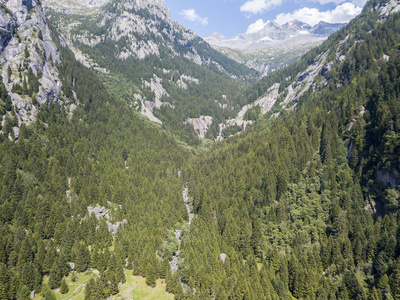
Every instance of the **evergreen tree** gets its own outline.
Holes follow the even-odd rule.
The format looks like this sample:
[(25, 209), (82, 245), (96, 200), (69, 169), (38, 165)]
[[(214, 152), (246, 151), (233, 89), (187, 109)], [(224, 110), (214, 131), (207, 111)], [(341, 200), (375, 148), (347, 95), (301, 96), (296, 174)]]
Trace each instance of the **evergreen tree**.
[(52, 289), (59, 288), (61, 285), (62, 280), (64, 276), (68, 275), (69, 270), (69, 266), (66, 264), (64, 256), (61, 254), (56, 260), (54, 263), (49, 276), (49, 287)]
[(47, 289), (44, 289), (43, 295), (43, 299), (46, 300), (55, 300), (57, 299), (56, 296), (52, 290), (50, 290), (47, 286)]
[(395, 262), (395, 263), (391, 279), (391, 289), (392, 295), (395, 300), (399, 300), (400, 298), (400, 258), (398, 258)]
[(178, 299), (183, 299), (184, 295), (183, 289), (180, 277), (178, 273), (179, 272), (174, 272), (173, 276), (174, 286), (175, 284), (174, 290), (175, 298)]
[(110, 285), (109, 290), (110, 288), (110, 293), (111, 295), (115, 295), (118, 294), (119, 291), (118, 286), (118, 281), (117, 276), (113, 274), (110, 279)]
[(171, 271), (170, 266), (166, 271), (166, 291), (169, 293), (175, 293), (175, 284), (173, 275)]
[(153, 264), (149, 263), (147, 264), (146, 273), (146, 284), (151, 287), (155, 287), (156, 285), (156, 275)]
[(61, 282), (60, 290), (61, 294), (65, 294), (69, 292), (69, 288), (64, 278), (63, 278)]
[(0, 299), (11, 299), (13, 298), (11, 293), (11, 280), (9, 272), (6, 266), (2, 263), (0, 263)]
[(19, 295), (19, 299), (24, 300), (28, 300), (32, 299), (30, 297), (30, 291), (28, 287), (24, 285), (20, 288), (19, 294), (18, 292)]
[(74, 251), (75, 268), (77, 272), (82, 272), (86, 271), (89, 265), (90, 261), (90, 253), (88, 248), (79, 242), (74, 248)]
[(92, 293), (95, 288), (95, 281), (92, 277), (88, 282), (85, 287), (85, 299), (93, 299), (92, 297)]

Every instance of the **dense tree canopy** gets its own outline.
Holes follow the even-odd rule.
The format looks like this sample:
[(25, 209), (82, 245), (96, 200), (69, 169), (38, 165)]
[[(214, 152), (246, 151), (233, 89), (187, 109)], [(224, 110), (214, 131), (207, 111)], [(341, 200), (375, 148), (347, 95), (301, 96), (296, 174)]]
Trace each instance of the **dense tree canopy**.
[[(151, 124), (123, 99), (112, 94), (109, 83), (104, 84), (93, 72), (76, 61), (72, 52), (60, 46), (61, 61), (58, 65), (65, 103), (80, 103), (72, 113), (63, 106), (52, 102), (40, 106), (36, 123), (21, 125), (18, 139), (13, 130), (18, 124), (11, 101), (4, 86), (0, 84), (0, 114), (6, 116), (0, 140), (0, 299), (26, 299), (33, 290), (45, 299), (55, 299), (54, 288), (68, 294), (67, 275), (72, 272), (99, 271), (85, 284), (85, 299), (105, 299), (119, 293), (118, 284), (125, 282), (125, 273), (146, 277), (146, 284), (154, 288), (158, 278), (165, 279), (167, 292), (174, 293), (176, 299), (400, 299), (400, 220), (399, 216), (400, 90), (400, 14), (394, 14), (383, 22), (377, 22), (377, 13), (368, 14), (369, 8), (379, 5), (377, 1), (368, 3), (362, 15), (296, 64), (264, 79), (249, 90), (248, 98), (241, 99), (245, 104), (261, 95), (275, 82), (289, 82), (323, 51), (327, 51), (334, 64), (319, 74), (314, 85), (297, 101), (295, 111), (281, 113), (279, 118), (262, 119), (258, 107), (249, 111), (245, 118), (258, 121), (243, 133), (213, 145), (209, 151), (191, 151), (199, 142), (190, 127), (180, 128), (184, 110), (197, 106), (193, 117), (203, 114), (230, 116), (219, 104), (208, 112), (211, 99), (222, 85), (233, 81), (215, 81), (220, 75), (196, 68), (188, 61), (178, 66), (175, 60), (160, 61), (151, 56), (144, 61), (108, 62), (108, 67), (123, 70), (123, 74), (135, 72), (151, 61), (160, 68), (167, 63), (183, 72), (204, 72), (210, 90), (204, 91), (196, 86), (180, 95), (175, 88), (168, 91), (176, 99), (182, 97), (181, 107), (162, 106), (158, 116), (166, 119), (164, 128)], [(38, 79), (29, 70), (25, 85), (17, 88), (21, 94), (32, 95), (36, 92)], [(182, 202), (182, 188), (188, 185), (189, 203)], [(105, 44), (94, 49), (102, 54), (109, 45)], [(195, 105), (195, 97), (205, 95), (199, 106)], [(344, 60), (335, 57), (337, 53), (346, 53)], [(194, 216), (190, 223), (186, 205)], [(172, 272), (170, 262), (179, 269)], [(89, 214), (95, 208), (102, 212)], [(117, 232), (110, 228), (119, 224)]]

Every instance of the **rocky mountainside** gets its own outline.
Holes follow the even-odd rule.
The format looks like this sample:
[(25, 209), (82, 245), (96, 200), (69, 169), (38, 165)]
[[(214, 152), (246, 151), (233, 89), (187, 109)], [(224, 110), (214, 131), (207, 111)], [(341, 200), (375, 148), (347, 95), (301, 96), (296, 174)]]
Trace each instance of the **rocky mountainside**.
[(282, 25), (269, 21), (258, 31), (239, 34), (227, 40), (221, 33), (216, 33), (204, 39), (215, 48), (235, 60), (257, 70), (264, 75), (288, 65), (298, 59), (309, 50), (317, 46), (327, 39), (329, 35), (340, 29), (345, 24), (332, 24), (321, 22), (314, 26), (295, 20)]
[[(8, 113), (15, 112), (18, 120), (19, 125), (23, 122), (30, 122), (36, 120), (37, 106), (52, 101), (56, 102), (61, 101), (60, 92), (61, 84), (59, 79), (57, 65), (59, 62), (59, 53), (57, 48), (53, 42), (43, 9), (35, 0), (10, 0), (1, 3), (0, 16), (0, 32), (1, 30), (0, 50), (1, 82), (12, 101), (14, 109)], [(18, 136), (18, 127), (14, 127), (14, 134)], [(5, 125), (5, 115), (3, 115), (2, 125)]]
[[(400, 299), (400, 53), (400, 0), (370, 0), (360, 15), (294, 64), (270, 74), (254, 85), (238, 78), (251, 72), (214, 51), (199, 39), (189, 40), (184, 36), (185, 30), (172, 29), (162, 1), (81, 1), (64, 1), (47, 3), (46, 16), (37, 1), (1, 1), (1, 50), (0, 111), (3, 119), (0, 150), (0, 299), (59, 299), (76, 298), (90, 300), (139, 298), (186, 299)], [(220, 139), (253, 122), (247, 131), (207, 148), (207, 141), (197, 144), (195, 126), (199, 127), (198, 135), (210, 138), (216, 133)], [(193, 47), (202, 59), (202, 65), (185, 56)], [(159, 125), (147, 121), (137, 110), (153, 116)], [(214, 66), (219, 59), (221, 68)]]
[[(303, 95), (311, 89), (315, 91), (327, 85), (336, 72), (344, 65), (350, 65), (352, 60), (353, 45), (357, 44), (364, 36), (356, 32), (359, 26), (385, 20), (392, 14), (398, 12), (399, 8), (397, 1), (393, 0), (384, 4), (381, 3), (373, 7), (372, 11), (365, 11), (357, 18), (349, 23), (349, 25), (333, 34), (324, 42), (319, 46), (310, 51), (299, 61), (262, 79), (255, 85), (249, 88), (241, 97), (244, 101), (241, 109), (235, 117), (227, 122), (228, 126), (238, 124), (248, 124), (254, 122), (246, 117), (255, 109), (260, 109), (260, 115), (278, 116), (283, 112), (294, 110)], [(314, 29), (315, 32), (323, 33), (326, 30), (317, 25)], [(272, 24), (268, 27), (273, 27), (278, 28), (278, 24)], [(389, 57), (385, 55), (382, 59), (386, 61)], [(339, 85), (343, 83), (336, 83)]]
[[(210, 137), (216, 136), (218, 124), (234, 116), (235, 103), (237, 87), (247, 86), (248, 82), (259, 78), (258, 72), (238, 63), (215, 50), (206, 42), (189, 30), (173, 21), (163, 0), (155, 1), (87, 1), (82, 4), (72, 1), (56, 1), (46, 0), (44, 3), (49, 21), (56, 28), (62, 44), (73, 51), (77, 59), (87, 66), (95, 69), (113, 92), (133, 106), (152, 121), (161, 125), (166, 129), (174, 132), (189, 143), (198, 143), (196, 136), (203, 136), (209, 127), (213, 127), (213, 133)], [(207, 122), (206, 126), (196, 127), (200, 122), (195, 121), (203, 116), (212, 123)]]

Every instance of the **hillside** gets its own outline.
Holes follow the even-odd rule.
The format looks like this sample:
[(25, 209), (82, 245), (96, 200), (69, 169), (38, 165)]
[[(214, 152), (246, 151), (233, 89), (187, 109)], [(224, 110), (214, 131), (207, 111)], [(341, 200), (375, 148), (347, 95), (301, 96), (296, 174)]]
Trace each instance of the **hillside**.
[[(186, 209), (181, 199), (183, 183), (178, 174), (188, 156), (186, 150), (168, 133), (152, 124), (128, 105), (111, 94), (94, 72), (77, 62), (74, 55), (55, 35), (51, 35), (40, 6), (29, 7), (26, 3), (15, 7), (10, 5), (15, 3), (11, 1), (6, 6), (2, 5), (1, 13), (8, 18), (7, 23), (14, 27), (9, 37), (4, 39), (1, 57), (5, 74), (1, 88), (1, 95), (4, 119), (0, 141), (1, 172), (0, 187), (0, 299), (30, 299), (29, 295), (40, 294), (45, 299), (55, 299), (52, 289), (60, 289), (63, 294), (71, 282), (69, 278), (81, 277), (89, 268), (96, 274), (87, 285), (93, 284), (95, 290), (90, 299), (101, 299), (118, 293), (118, 284), (125, 281), (124, 267), (131, 271), (134, 265), (136, 275), (148, 276), (147, 265), (155, 263), (161, 271), (166, 268), (158, 265), (157, 250), (162, 247), (166, 230), (187, 218)], [(47, 71), (58, 76), (57, 97), (40, 98), (49, 83)], [(24, 100), (24, 107), (32, 107), (31, 119), (23, 119), (23, 110), (18, 106), (20, 98)], [(21, 90), (14, 92), (8, 91), (10, 79), (16, 82), (22, 78)], [(55, 50), (56, 56), (40, 50), (43, 45)], [(12, 9), (25, 12), (19, 20)], [(37, 82), (32, 75), (42, 71)], [(3, 55), (13, 48), (14, 56)], [(164, 276), (157, 272), (155, 277)], [(11, 73), (7, 74), (10, 65)]]
[[(6, 6), (3, 1), (1, 4), (0, 15), (1, 23), (0, 56), (2, 95), (3, 100), (6, 93), (10, 98), (11, 102), (14, 106), (17, 121), (19, 125), (23, 122), (30, 122), (36, 120), (37, 110), (38, 105), (46, 103), (51, 99), (56, 102), (63, 101), (60, 96), (60, 81), (57, 66), (59, 62), (59, 52), (52, 40), (50, 31), (46, 23), (46, 17), (42, 7), (36, 4), (36, 1), (24, 1), (23, 5), (21, 1), (9, 1)], [(1, 111), (4, 127), (4, 115), (8, 112), (12, 111), (10, 107), (3, 107), (6, 109)], [(18, 127), (14, 125), (14, 130), (13, 135), (18, 136)], [(66, 102), (63, 105), (73, 109), (72, 103)]]
[[(388, 2), (387, 6), (383, 4), (371, 12), (367, 12), (364, 10), (360, 17), (353, 20), (346, 26), (330, 36), (328, 40), (319, 46), (309, 51), (300, 60), (281, 70), (274, 72), (263, 78), (258, 82), (246, 90), (238, 97), (241, 109), (234, 118), (242, 120), (246, 123), (253, 122), (258, 119), (264, 117), (278, 116), (289, 111), (295, 110), (301, 97), (311, 89), (316, 90), (332, 83), (332, 78), (335, 78), (339, 85), (343, 84), (346, 76), (342, 75), (338, 78), (336, 74), (340, 68), (353, 68), (354, 55), (353, 51), (355, 46), (368, 35), (368, 31), (376, 25), (376, 20), (383, 21), (389, 16), (391, 12), (397, 12), (397, 2)], [(382, 58), (387, 58), (387, 54), (382, 52)]]
[[(68, 2), (69, 8), (63, 8), (63, 2), (44, 1), (49, 21), (62, 37), (62, 43), (73, 51), (77, 59), (87, 66), (95, 69), (112, 92), (118, 97), (123, 99), (155, 123), (161, 124), (163, 128), (172, 132), (191, 145), (196, 145), (201, 142), (196, 136), (204, 136), (210, 125), (216, 128), (227, 119), (232, 118), (237, 107), (235, 103), (238, 87), (248, 87), (248, 80), (253, 82), (259, 77), (257, 72), (228, 58), (212, 48), (200, 38), (171, 19), (169, 12), (163, 1), (109, 1), (104, 5), (77, 13), (79, 4)], [(202, 122), (203, 117), (212, 121)], [(213, 138), (209, 133), (208, 137)]]
[[(1, 135), (0, 151), (2, 159), (1, 171), (0, 248), (0, 299), (14, 299), (15, 295), (25, 300), (33, 289), (37, 293), (52, 294), (47, 288), (56, 289), (63, 285), (63, 277), (73, 271), (84, 272), (90, 267), (99, 271), (102, 279), (95, 282), (97, 292), (92, 299), (100, 299), (118, 292), (118, 283), (125, 280), (123, 269), (129, 252), (129, 270), (133, 264), (137, 274), (147, 276), (146, 265), (157, 261), (156, 250), (162, 246), (165, 230), (185, 218), (186, 210), (180, 198), (183, 184), (177, 174), (187, 156), (182, 148), (166, 133), (150, 124), (124, 103), (115, 99), (97, 79), (95, 74), (75, 61), (73, 54), (64, 48), (60, 48), (60, 78), (65, 89), (73, 89), (80, 104), (71, 117), (66, 109), (58, 104), (41, 105), (35, 123), (21, 125), (17, 144), (9, 139), (6, 134)], [(44, 276), (48, 276), (48, 284), (42, 284)], [(74, 76), (73, 86), (68, 79)], [(96, 216), (92, 211), (103, 212)]]
[[(184, 243), (182, 251), (186, 265), (181, 274), (197, 294), (224, 299), (238, 295), (246, 299), (393, 299), (399, 298), (398, 206), (399, 194), (399, 98), (399, 37), (396, 33), (400, 24), (397, 2), (375, 2), (367, 3), (363, 13), (319, 48), (307, 54), (299, 63), (266, 78), (254, 87), (263, 93), (277, 82), (286, 86), (300, 85), (299, 76), (315, 61), (332, 58), (329, 70), (319, 70), (311, 83), (298, 98), (292, 112), (282, 111), (280, 116), (258, 124), (240, 135), (214, 147), (210, 152), (193, 159), (185, 172), (196, 218)], [(225, 263), (220, 260), (220, 253), (226, 254)]]
[[(0, 139), (0, 299), (66, 299), (71, 296), (93, 300), (142, 297), (190, 299), (400, 299), (400, 225), (399, 221), (400, 149), (400, 2), (377, 0), (369, 1), (360, 15), (294, 64), (273, 73), (253, 85), (242, 79), (230, 77), (228, 67), (236, 64), (228, 59), (225, 70), (213, 70), (211, 57), (209, 65), (200, 65), (181, 55), (179, 43), (161, 33), (158, 26), (169, 24), (169, 17), (162, 1), (81, 1), (79, 12), (76, 1), (47, 1), (45, 11), (38, 1), (9, 1), (1, 5), (1, 62), (3, 78), (0, 84), (0, 108), (3, 118)], [(218, 136), (226, 139), (207, 148), (197, 138), (193, 123), (211, 128), (198, 133), (210, 138)], [(161, 105), (159, 109), (153, 107), (153, 115), (162, 122), (162, 126), (142, 115), (146, 101)], [(123, 29), (124, 22), (137, 22), (136, 30), (143, 30), (143, 34)], [(175, 67), (180, 87), (167, 83)], [(243, 133), (227, 138), (230, 134), (242, 129), (238, 122), (251, 125)], [(187, 31), (173, 22), (172, 37)], [(161, 53), (136, 57), (150, 49)], [(97, 26), (98, 18), (104, 19), (104, 25)], [(130, 99), (136, 93), (145, 98)], [(218, 100), (213, 96), (226, 91)], [(248, 69), (236, 70), (243, 75)]]

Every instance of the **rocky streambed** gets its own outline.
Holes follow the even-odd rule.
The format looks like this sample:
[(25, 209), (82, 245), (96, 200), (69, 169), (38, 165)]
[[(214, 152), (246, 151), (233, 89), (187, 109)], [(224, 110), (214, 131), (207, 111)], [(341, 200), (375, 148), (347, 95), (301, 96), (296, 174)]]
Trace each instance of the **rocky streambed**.
[[(188, 194), (188, 188), (189, 187), (185, 186), (182, 193), (184, 203), (188, 212), (189, 220), (186, 224), (190, 226), (194, 216), (195, 215), (191, 212), (189, 199)], [(182, 250), (178, 249), (180, 250), (176, 251), (172, 258), (170, 262), (171, 270), (173, 273), (178, 270), (178, 260)], [(175, 232), (175, 238), (177, 239), (179, 246), (180, 247), (182, 236), (182, 230), (180, 229), (176, 229)]]

